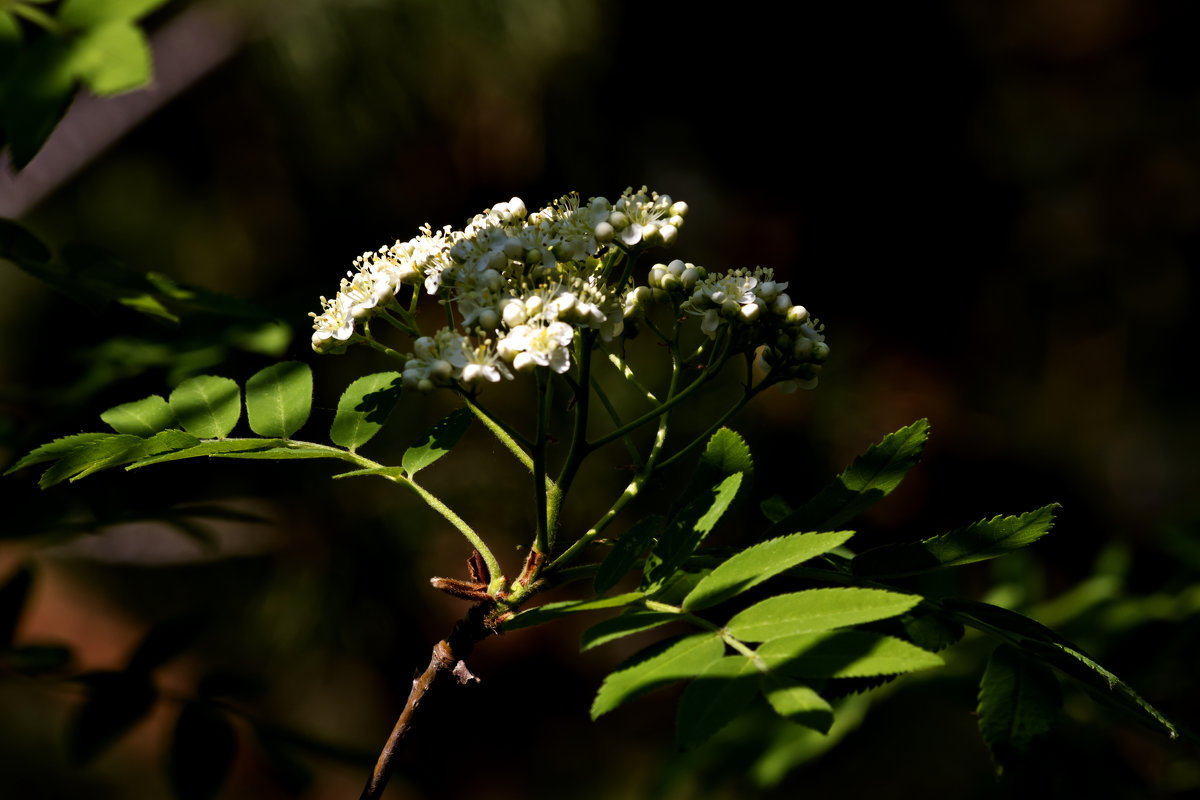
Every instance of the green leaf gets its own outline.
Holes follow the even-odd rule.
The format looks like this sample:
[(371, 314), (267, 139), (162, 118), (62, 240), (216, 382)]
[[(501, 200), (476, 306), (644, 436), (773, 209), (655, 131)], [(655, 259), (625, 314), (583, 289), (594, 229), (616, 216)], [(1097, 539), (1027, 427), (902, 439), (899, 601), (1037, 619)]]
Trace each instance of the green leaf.
[(154, 703), (156, 692), (149, 675), (144, 673), (106, 671), (84, 676), (83, 681), (89, 692), (88, 697), (73, 719), (68, 740), (68, 751), (72, 758), (81, 763), (89, 762), (115, 742), (148, 714)]
[(797, 678), (833, 678), (866, 677), (896, 674), (943, 665), (942, 659), (907, 642), (877, 633), (857, 630), (844, 630), (791, 635), (766, 642), (758, 648), (757, 653), (767, 664), (769, 668)]
[(824, 734), (828, 732), (833, 723), (834, 717), (832, 706), (809, 686), (799, 683), (776, 671), (771, 671), (761, 676), (759, 686), (770, 705), (781, 716), (789, 721), (812, 729)]
[(57, 20), (65, 27), (77, 29), (91, 27), (114, 21), (131, 21), (139, 19), (167, 2), (167, 0), (66, 0), (59, 11)]
[(741, 551), (719, 565), (696, 586), (683, 602), (683, 608), (688, 611), (700, 610), (727, 600), (792, 567), (842, 545), (853, 535), (852, 530), (826, 533), (799, 533), (763, 542)]
[(741, 484), (743, 473), (736, 473), (727, 477), (707, 493), (694, 499), (672, 519), (658, 540), (652, 552), (658, 561), (652, 566), (648, 563), (647, 585), (652, 586), (664, 581), (679, 569), (700, 543), (716, 525), (734, 499)]
[(633, 634), (653, 629), (681, 619), (679, 614), (671, 612), (634, 611), (625, 613), (598, 623), (585, 630), (581, 637), (581, 652)]
[(130, 402), (108, 409), (100, 415), (101, 420), (112, 427), (118, 433), (142, 436), (150, 436), (173, 426), (175, 421), (171, 408), (165, 399), (158, 395), (152, 395), (141, 400)]
[(159, 463), (206, 456), (217, 457), (239, 452), (268, 450), (285, 444), (283, 439), (237, 439), (199, 442), (193, 446), (140, 459), (130, 464), (130, 470)]
[(405, 452), (401, 462), (403, 467), (410, 477), (435, 462), (448, 453), (469, 427), (473, 416), (468, 408), (460, 408), (452, 412), (433, 426), (419, 441)]
[(35, 236), (23, 227), (12, 221), (5, 219), (0, 219), (0, 258), (7, 259), (18, 263), (29, 262), (45, 264), (51, 260), (51, 254), (48, 248)]
[(179, 800), (209, 800), (218, 796), (236, 756), (237, 744), (235, 732), (227, 717), (216, 707), (207, 703), (190, 702), (185, 704), (176, 724), (168, 758), (168, 775), (174, 795)]
[(81, 433), (59, 438), (38, 447), (19, 460), (5, 471), (5, 476), (25, 467), (60, 459), (74, 450), (86, 445), (91, 444), (103, 439), (111, 438), (114, 434), (99, 432), (95, 433)]
[(256, 434), (287, 439), (304, 425), (311, 411), (313, 391), (313, 378), (311, 368), (305, 363), (294, 361), (285, 361), (265, 368), (249, 378), (246, 383), (246, 409), (249, 426)]
[(1013, 647), (1001, 644), (991, 654), (980, 685), (978, 709), (979, 729), (992, 754), (999, 771), (1018, 761), (1021, 755), (1028, 753), (1034, 742), (1048, 733), (1061, 709), (1061, 695), (1058, 681), (1053, 672), (1041, 664), (1025, 657)]
[(704, 632), (673, 639), (642, 651), (605, 678), (591, 707), (591, 716), (593, 720), (634, 698), (675, 681), (694, 677), (723, 655), (724, 645), (719, 633)]
[(330, 433), (331, 441), (353, 452), (368, 441), (382, 428), (396, 403), (402, 386), (402, 375), (397, 372), (384, 372), (361, 377), (350, 384), (340, 398)]
[(86, 30), (72, 42), (70, 59), (71, 69), (95, 95), (102, 97), (109, 96), (144, 86), (151, 80), (152, 60), (149, 44), (139, 27), (125, 21), (113, 21)]
[(772, 523), (778, 523), (785, 519), (793, 510), (791, 506), (777, 494), (764, 500), (760, 504), (760, 509), (764, 516)]
[(239, 459), (287, 460), (328, 458), (342, 460), (340, 451), (333, 450), (327, 447), (310, 443), (287, 440), (261, 440), (277, 442), (277, 445), (265, 448), (243, 449), (214, 453), (212, 457)]
[(678, 706), (676, 721), (676, 746), (682, 749), (690, 749), (703, 743), (744, 710), (757, 693), (760, 673), (751, 659), (739, 655), (723, 657), (713, 662), (690, 682), (682, 694)]
[(101, 470), (135, 462), (157, 454), (190, 448), (199, 443), (196, 438), (182, 431), (166, 430), (147, 438), (123, 434), (112, 434), (74, 449), (47, 470), (39, 481), (39, 485), (44, 489), (67, 479), (75, 481)]
[(877, 589), (855, 588), (819, 588), (781, 595), (766, 599), (735, 615), (726, 626), (727, 631), (742, 641), (761, 642), (797, 633), (825, 631), (892, 617), (904, 613), (921, 601), (922, 597)]
[(928, 420), (923, 419), (887, 436), (853, 461), (843, 473), (805, 505), (782, 520), (776, 525), (802, 530), (828, 531), (837, 529), (895, 489), (908, 471), (918, 462), (929, 433)]
[(643, 599), (644, 595), (640, 592), (631, 592), (612, 597), (595, 599), (552, 602), (520, 612), (502, 624), (503, 631), (508, 631), (540, 624), (581, 612), (623, 607)]
[(28, 565), (21, 565), (0, 588), (0, 652), (8, 649), (13, 642), (15, 632), (22, 613), (25, 607), (33, 581), (33, 573)]
[(6, 137), (13, 165), (17, 169), (23, 169), (38, 152), (66, 111), (74, 92), (75, 84), (68, 44), (64, 39), (54, 36), (41, 36), (19, 49), (9, 66), (8, 74), (22, 78), (7, 82), (0, 110), (0, 129)]
[(402, 467), (390, 466), (385, 466), (381, 467), (369, 468), (350, 471), (333, 475), (334, 479), (349, 477), (376, 475), (397, 479), (407, 482), (405, 472)]
[(1103, 703), (1128, 714), (1151, 729), (1175, 739), (1178, 734), (1174, 725), (1123, 681), (1052, 630), (1029, 618), (1010, 610), (978, 602), (948, 598), (940, 601), (940, 605), (965, 623), (995, 636), (1041, 662), (1057, 669), (1077, 680)]
[(920, 542), (888, 545), (868, 550), (856, 556), (850, 563), (855, 574), (874, 577), (895, 577), (911, 575), (938, 569), (962, 565), (997, 557), (1035, 542), (1051, 530), (1056, 503), (1019, 516), (995, 517)]
[(241, 398), (239, 386), (228, 378), (201, 375), (190, 378), (180, 383), (171, 393), (169, 402), (176, 418), (187, 432), (199, 438), (225, 438), (236, 425), (241, 413)]
[(615, 586), (635, 565), (656, 533), (662, 527), (663, 517), (655, 515), (639, 520), (620, 537), (598, 569), (593, 586), (596, 593), (603, 593)]

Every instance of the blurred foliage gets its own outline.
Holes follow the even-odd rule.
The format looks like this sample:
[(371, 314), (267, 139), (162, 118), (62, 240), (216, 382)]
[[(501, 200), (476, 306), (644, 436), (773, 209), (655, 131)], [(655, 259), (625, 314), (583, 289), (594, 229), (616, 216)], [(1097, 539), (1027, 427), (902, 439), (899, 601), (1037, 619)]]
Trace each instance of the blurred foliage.
[[(735, 424), (752, 444), (770, 436), (756, 475), (765, 491), (812, 482), (884, 432), (926, 415), (938, 432), (921, 475), (872, 513), (863, 537), (922, 535), (958, 525), (1002, 494), (1005, 508), (1063, 503), (1059, 526), (1024, 561), (970, 570), (954, 585), (921, 588), (978, 596), (989, 574), (1002, 588), (987, 598), (1061, 629), (1172, 717), (1200, 706), (1190, 668), (1197, 662), (1200, 419), (1188, 388), (1200, 223), (1200, 75), (1194, 43), (1200, 8), (1173, 0), (807, 4), (787, 26), (753, 2), (720, 15), (647, 3), (257, 2), (223, 4), (251, 36), (236, 57), (165, 108), (20, 221), (46, 243), (86, 242), (121, 258), (142, 290), (172, 306), (146, 274), (252, 301), (297, 329), (356, 254), (516, 194), (541, 198), (569, 185), (588, 195), (647, 180), (693, 203), (691, 261), (743, 265), (747, 254), (788, 273), (839, 338), (837, 357), (812, 396), (772, 399)], [(172, 719), (198, 702), (185, 730), (214, 729), (212, 697), (252, 712), (258, 747), (243, 739), (227, 795), (339, 797), (358, 791), (358, 771), (392, 723), (412, 671), (457, 612), (421, 588), (425, 576), (459, 571), (465, 554), (424, 533), (427, 523), (370, 488), (329, 487), (321, 468), (243, 469), (228, 477), (182, 463), (170, 474), (39, 492), (31, 481), (5, 480), (1, 583), (11, 586), (17, 560), (36, 559), (38, 577), (3, 663), (0, 795), (170, 797), (163, 757)], [(590, 723), (585, 712), (603, 669), (580, 658), (566, 631), (516, 633), (481, 649), (472, 668), (485, 682), (447, 704), (404, 756), (399, 792), (415, 795), (555, 797), (568, 784), (582, 797), (772, 797), (807, 793), (1005, 797), (974, 731), (975, 684), (951, 676), (871, 697), (870, 724), (820, 740), (753, 718), (683, 757), (671, 749), (669, 697)], [(100, 410), (216, 367), (240, 381), (274, 358), (301, 354), (279, 330), (182, 309), (176, 325), (116, 304), (100, 320), (8, 264), (0, 265), (0, 447), (8, 463), (35, 443), (90, 427)], [(1200, 785), (1193, 754), (1120, 727), (1079, 692), (1025, 781), (1044, 789), (1109, 797), (1185, 797)], [(82, 770), (66, 764), (62, 733), (84, 693), (62, 693), (63, 676), (124, 668), (146, 630), (198, 606), (218, 620), (183, 656), (157, 670), (180, 694), (150, 716), (151, 745), (132, 737)], [(463, 735), (461, 719), (523, 719), (535, 702), (544, 724), (525, 732), (528, 751), (561, 753), (536, 774), (512, 769), (511, 754), (481, 752), (471, 771), (447, 765), (444, 742)], [(273, 523), (195, 523), (191, 539), (167, 529), (113, 524), (186, 513), (185, 500), (243, 509), (247, 494), (270, 498), (247, 511)], [(513, 526), (503, 481), (463, 488), (455, 503)], [(0, 4), (0, 66), (45, 35), (23, 18), (14, 52), (11, 4)], [(349, 358), (315, 364), (318, 397), (333, 397), (363, 366)], [(61, 110), (69, 80), (60, 80), (28, 142)], [(907, 749), (882, 746), (917, 718), (923, 723)], [(964, 652), (961, 675), (978, 674), (987, 653)], [(600, 761), (613, 766), (580, 787), (578, 773)], [(158, 508), (132, 508), (131, 497), (151, 495)], [(856, 694), (842, 711), (867, 709)], [(861, 752), (880, 756), (863, 771)]]

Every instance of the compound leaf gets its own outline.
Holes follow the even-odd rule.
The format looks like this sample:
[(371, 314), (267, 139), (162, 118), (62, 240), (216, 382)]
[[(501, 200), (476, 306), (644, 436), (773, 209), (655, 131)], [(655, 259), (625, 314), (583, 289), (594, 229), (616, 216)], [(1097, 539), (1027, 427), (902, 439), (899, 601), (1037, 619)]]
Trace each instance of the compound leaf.
[(593, 586), (596, 593), (602, 593), (612, 588), (632, 569), (656, 533), (662, 527), (663, 517), (655, 515), (639, 520), (619, 538), (598, 569)]
[(1061, 710), (1061, 694), (1058, 680), (1050, 669), (1024, 656), (1016, 648), (1001, 644), (992, 653), (981, 681), (978, 702), (978, 718), (981, 735), (987, 744), (1000, 771), (1028, 752), (1035, 741), (1048, 733)]
[(640, 600), (645, 596), (640, 592), (631, 592), (607, 598), (552, 602), (520, 612), (503, 623), (502, 627), (506, 631), (537, 625), (584, 611), (600, 610), (623, 607)]
[(645, 631), (679, 620), (681, 615), (671, 612), (636, 611), (625, 613), (598, 623), (585, 630), (582, 635), (580, 650), (584, 651), (633, 634)]
[(760, 677), (759, 687), (769, 703), (778, 714), (789, 721), (815, 730), (823, 734), (827, 733), (832, 725), (834, 717), (833, 710), (829, 703), (810, 687), (795, 681), (777, 671), (770, 671)]
[(736, 473), (727, 477), (708, 492), (692, 500), (670, 521), (660, 537), (652, 552), (656, 560), (653, 564), (646, 562), (649, 569), (647, 576), (648, 585), (658, 584), (672, 575), (686, 560), (700, 543), (717, 524), (734, 499), (741, 484), (743, 473)]
[(97, 441), (113, 437), (115, 434), (97, 432), (93, 433), (81, 433), (59, 438), (38, 447), (23, 457), (5, 471), (5, 476), (25, 467), (60, 459), (74, 450)]

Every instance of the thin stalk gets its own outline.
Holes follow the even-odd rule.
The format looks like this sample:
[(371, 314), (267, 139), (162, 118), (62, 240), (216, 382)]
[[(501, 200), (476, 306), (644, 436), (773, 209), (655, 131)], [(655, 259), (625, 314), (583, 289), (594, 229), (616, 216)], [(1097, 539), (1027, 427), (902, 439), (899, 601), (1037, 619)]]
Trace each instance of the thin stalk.
[(535, 551), (544, 555), (549, 552), (547, 503), (545, 452), (547, 437), (549, 391), (547, 375), (541, 370), (535, 370), (537, 381), (536, 432), (533, 446), (534, 486), (536, 518), (536, 534), (534, 546)]
[(644, 424), (664, 415), (672, 408), (685, 400), (694, 392), (718, 374), (716, 369), (706, 368), (704, 373), (677, 395), (671, 396), (659, 407), (641, 416), (619, 428), (589, 443), (589, 448), (596, 449), (627, 434)]
[(723, 640), (735, 650), (752, 661), (757, 668), (764, 673), (769, 669), (756, 652), (740, 640), (728, 633), (726, 629), (700, 617), (690, 614), (679, 607), (651, 600), (643, 600), (642, 605), (648, 610), (666, 613), (677, 614), (681, 619), (703, 629), (720, 634)]
[(655, 395), (641, 384), (636, 377), (632, 369), (625, 360), (616, 354), (606, 350), (606, 354), (609, 360), (622, 374), (625, 379), (647, 397), (652, 403), (657, 404), (661, 403)]
[(558, 512), (588, 451), (586, 435), (590, 406), (590, 382), (592, 354), (592, 347), (595, 337), (594, 332), (584, 331), (577, 340), (576, 360), (579, 365), (579, 376), (575, 393), (573, 429), (567, 455), (555, 484), (555, 488), (550, 491), (548, 519), (549, 545), (553, 544)]
[(463, 399), (468, 407), (484, 425), (488, 427), (500, 442), (505, 445), (522, 464), (531, 472), (534, 468), (533, 461), (524, 448), (532, 447), (532, 443), (495, 416), (479, 402), (464, 394)]
[(388, 309), (382, 309), (375, 316), (389, 323), (394, 327), (411, 336), (419, 336), (419, 332), (413, 325), (409, 325), (407, 321), (395, 318)]
[[(598, 382), (592, 377), (591, 385), (598, 398), (604, 406), (614, 424), (619, 427), (623, 424), (617, 411)], [(631, 438), (627, 435), (621, 438), (626, 447), (636, 468), (640, 470), (642, 467), (642, 460)]]
[(408, 360), (406, 356), (379, 342), (371, 336), (369, 330), (367, 330), (365, 340), (371, 347), (399, 361), (404, 362)]
[(709, 440), (713, 433), (735, 414), (746, 406), (755, 393), (754, 391), (746, 391), (741, 398), (715, 421), (698, 437), (668, 458), (659, 465), (659, 469), (665, 469), (681, 457), (685, 455), (694, 448)]

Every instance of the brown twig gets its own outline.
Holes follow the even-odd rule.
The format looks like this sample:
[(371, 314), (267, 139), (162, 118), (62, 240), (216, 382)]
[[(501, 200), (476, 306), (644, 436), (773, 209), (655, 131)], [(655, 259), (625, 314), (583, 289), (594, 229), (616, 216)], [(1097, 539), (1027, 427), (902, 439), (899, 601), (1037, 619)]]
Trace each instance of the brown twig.
[(491, 604), (482, 603), (473, 607), (466, 617), (458, 622), (449, 636), (434, 646), (429, 664), (423, 673), (415, 679), (406, 704), (380, 754), (373, 771), (361, 795), (359, 800), (376, 800), (382, 795), (392, 770), (392, 762), (399, 744), (411, 728), (418, 706), (443, 675), (452, 676), (459, 685), (479, 681), (469, 670), (465, 662), (475, 644), (496, 631), (488, 623), (488, 612), (492, 610)]

